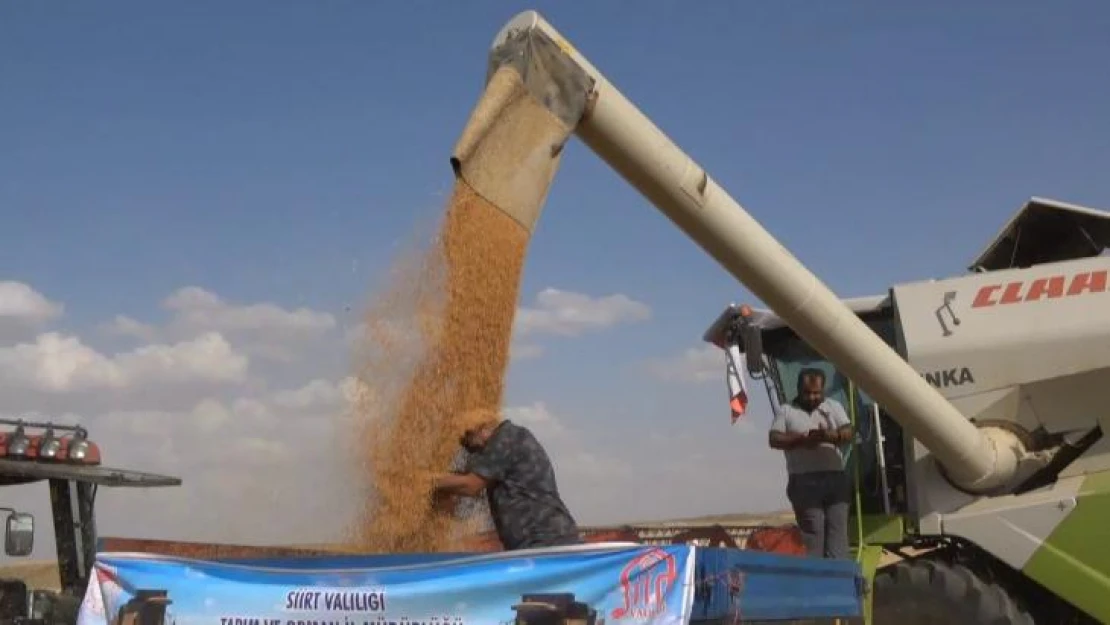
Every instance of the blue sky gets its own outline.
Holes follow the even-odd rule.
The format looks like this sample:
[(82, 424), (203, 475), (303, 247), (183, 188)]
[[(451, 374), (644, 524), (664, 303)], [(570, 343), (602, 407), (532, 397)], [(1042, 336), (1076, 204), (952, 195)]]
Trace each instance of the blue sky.
[[(611, 3), (257, 2), (175, 4), (109, 1), (94, 4), (6, 3), (0, 8), (0, 209), (5, 217), (0, 279), (21, 283), (65, 309), (35, 332), (60, 332), (113, 362), (124, 362), (138, 340), (104, 330), (117, 314), (160, 327), (173, 324), (162, 301), (181, 287), (197, 286), (238, 307), (262, 302), (334, 316), (330, 335), (295, 348), (281, 366), (251, 363), (250, 389), (227, 387), (164, 400), (153, 385), (140, 392), (20, 393), (15, 375), (5, 382), (15, 410), (48, 409), (102, 422), (107, 437), (133, 436), (117, 417), (180, 411), (209, 396), (231, 407), (246, 391), (258, 395), (350, 374), (350, 354), (336, 336), (356, 322), (378, 279), (416, 228), (437, 218), (452, 180), (447, 159), (483, 84), (487, 46), (501, 25), (520, 9), (538, 8), (623, 91), (795, 254), (843, 297), (880, 292), (895, 282), (958, 274), (1024, 200), (1035, 194), (1102, 208), (1110, 207), (1108, 121), (1110, 91), (1104, 78), (1110, 8), (1102, 3), (809, 3)], [(599, 459), (595, 475), (567, 479), (569, 496), (586, 520), (611, 521), (627, 515), (670, 516), (781, 507), (782, 461), (764, 448), (765, 403), (758, 403), (749, 428), (729, 428), (721, 362), (706, 354), (681, 360), (726, 303), (752, 297), (583, 146), (569, 149), (531, 246), (521, 295), (525, 307), (546, 287), (601, 298), (620, 293), (650, 308), (650, 318), (598, 327), (574, 337), (538, 333), (543, 355), (513, 363), (508, 404), (544, 408), (577, 436), (569, 445)], [(215, 476), (214, 467), (196, 468), (178, 448), (173, 464), (157, 454), (123, 456), (147, 469)], [(630, 508), (613, 504), (646, 479), (665, 494)], [(717, 492), (691, 494), (683, 479), (711, 478), (715, 469), (731, 473)], [(686, 371), (665, 384), (648, 374), (649, 363), (669, 359)], [(37, 344), (34, 332), (11, 341), (7, 349)], [(120, 530), (130, 529), (123, 513), (106, 512)], [(188, 502), (207, 501), (202, 486), (195, 486)], [(281, 538), (309, 531), (291, 524)], [(221, 335), (240, 348), (226, 322)], [(192, 427), (185, 415), (173, 427)]]

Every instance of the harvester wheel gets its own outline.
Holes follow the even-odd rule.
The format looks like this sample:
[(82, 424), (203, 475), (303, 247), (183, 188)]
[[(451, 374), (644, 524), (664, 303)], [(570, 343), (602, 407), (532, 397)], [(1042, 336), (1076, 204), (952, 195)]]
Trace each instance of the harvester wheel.
[(903, 561), (880, 570), (874, 579), (873, 622), (877, 625), (959, 624), (964, 625), (1035, 625), (1032, 616), (998, 584), (985, 581), (965, 566), (927, 559), (909, 562)]

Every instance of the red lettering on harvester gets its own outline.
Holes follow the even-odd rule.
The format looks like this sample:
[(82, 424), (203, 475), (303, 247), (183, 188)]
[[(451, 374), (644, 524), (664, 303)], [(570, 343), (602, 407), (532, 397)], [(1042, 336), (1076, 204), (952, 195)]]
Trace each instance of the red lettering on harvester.
[(1020, 282), (1012, 282), (1004, 284), (985, 285), (978, 290), (971, 306), (973, 308), (991, 307), (1002, 304), (1011, 304), (1075, 296), (1087, 293), (1107, 293), (1110, 274), (1107, 270), (1089, 272), (1083, 272), (1070, 276), (1058, 275), (1045, 278), (1038, 278), (1028, 283)]
[(1007, 284), (999, 303), (1000, 304), (1007, 304), (1020, 303), (1022, 300), (1021, 293), (1021, 289), (1023, 285), (1021, 282), (1013, 282), (1008, 284)]
[(1050, 299), (1060, 298), (1064, 295), (1065, 280), (1063, 276), (1054, 276), (1050, 278), (1040, 278), (1033, 281), (1030, 285), (1026, 296), (1025, 301), (1037, 301), (1046, 297)]
[(1079, 295), (1085, 291), (1095, 293), (1105, 292), (1107, 288), (1107, 271), (1103, 270), (1102, 271), (1081, 273), (1074, 276), (1069, 286), (1068, 291), (1068, 296)]
[(992, 299), (992, 294), (1000, 288), (1000, 285), (991, 285), (980, 288), (973, 302), (972, 307), (975, 308), (979, 308), (992, 306), (997, 303), (997, 302)]

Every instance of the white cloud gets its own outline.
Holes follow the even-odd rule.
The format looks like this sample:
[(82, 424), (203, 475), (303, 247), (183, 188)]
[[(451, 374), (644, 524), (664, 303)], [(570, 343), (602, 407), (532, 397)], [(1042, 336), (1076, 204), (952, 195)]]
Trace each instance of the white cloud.
[(157, 336), (158, 330), (154, 326), (140, 322), (130, 317), (123, 315), (117, 315), (110, 324), (107, 324), (106, 329), (110, 334), (135, 338), (145, 341), (153, 341)]
[(352, 377), (347, 377), (337, 383), (323, 379), (315, 379), (296, 389), (279, 391), (273, 394), (271, 401), (273, 405), (282, 408), (298, 410), (304, 410), (317, 409), (322, 407), (335, 408), (352, 406), (357, 396), (359, 381)]
[(189, 286), (177, 290), (163, 301), (163, 307), (175, 313), (170, 325), (191, 331), (212, 330), (230, 333), (243, 332), (255, 332), (306, 335), (317, 335), (335, 327), (336, 321), (333, 315), (304, 308), (289, 310), (271, 303), (261, 303), (240, 305), (228, 303), (214, 293), (195, 286)]
[(64, 309), (61, 304), (53, 301), (27, 284), (14, 281), (0, 281), (0, 344), (21, 340), (31, 335), (43, 326), (61, 316)]
[(63, 309), (61, 305), (50, 300), (27, 284), (13, 281), (0, 281), (0, 318), (34, 322), (38, 323), (51, 320), (61, 315)]
[(546, 334), (568, 337), (576, 337), (588, 332), (608, 329), (620, 324), (648, 320), (651, 316), (651, 310), (647, 305), (622, 294), (595, 297), (585, 294), (551, 288), (546, 288), (537, 295), (534, 306), (519, 307), (515, 321), (515, 330), (518, 336)]
[[(511, 358), (515, 361), (537, 359), (545, 353), (545, 347), (535, 341), (541, 335), (575, 338), (587, 333), (595, 333), (610, 329), (622, 324), (644, 321), (651, 318), (651, 310), (647, 305), (622, 294), (615, 294), (598, 297), (552, 288), (545, 288), (537, 294), (533, 306), (519, 306), (515, 314), (513, 339), (511, 346)], [(378, 333), (375, 342), (389, 341), (392, 351), (408, 355), (418, 353), (422, 347), (421, 336), (417, 326), (411, 316), (404, 315), (396, 319), (377, 318)], [(365, 322), (358, 322), (346, 333), (347, 341), (355, 345), (367, 338)], [(393, 310), (394, 315), (404, 311)]]
[(162, 300), (162, 307), (170, 313), (169, 319), (161, 325), (144, 322), (121, 313), (101, 328), (111, 336), (126, 337), (145, 342), (185, 340), (206, 332), (217, 332), (233, 341), (240, 350), (256, 358), (289, 364), (295, 362), (307, 344), (322, 337), (337, 327), (338, 323), (333, 314), (304, 307), (289, 309), (272, 302), (240, 303), (231, 302), (208, 290), (195, 286), (188, 286), (176, 290)]
[(680, 353), (669, 357), (650, 360), (646, 363), (646, 369), (652, 376), (665, 381), (693, 383), (718, 382), (724, 381), (725, 369), (725, 355), (722, 350), (712, 345), (705, 344), (685, 349)]
[(33, 342), (0, 348), (0, 380), (9, 385), (20, 385), (36, 391), (54, 393), (66, 393), (78, 391), (134, 388), (150, 384), (169, 384), (198, 381), (223, 383), (243, 381), (249, 362), (246, 356), (236, 352), (222, 335), (210, 331), (191, 340), (172, 344), (154, 344), (112, 355), (105, 355), (86, 345), (78, 337), (49, 332), (38, 336)]
[(537, 401), (529, 405), (509, 407), (502, 411), (503, 417), (525, 426), (542, 434), (553, 435), (559, 435), (565, 433), (565, 428), (559, 419), (552, 413), (544, 402)]

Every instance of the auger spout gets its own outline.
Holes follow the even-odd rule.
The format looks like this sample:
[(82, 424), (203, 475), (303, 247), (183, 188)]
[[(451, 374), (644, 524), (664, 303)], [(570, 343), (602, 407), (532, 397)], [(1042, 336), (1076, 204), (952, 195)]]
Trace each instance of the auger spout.
[[(977, 428), (851, 312), (849, 308), (754, 219), (690, 157), (677, 146), (538, 13), (529, 10), (514, 17), (499, 31), (492, 44), (486, 96), (474, 113), (452, 159), (456, 172), (481, 194), (486, 187), (498, 206), (531, 232), (539, 218), (548, 187), (564, 145), (574, 133), (680, 229), (789, 324), (803, 338), (887, 409), (911, 434), (928, 447), (955, 485), (979, 493), (1002, 485), (1015, 474), (1021, 448), (1007, 435)], [(478, 122), (495, 107), (544, 107), (548, 121), (543, 142), (534, 142), (535, 131), (516, 124), (511, 131), (487, 131), (492, 125)], [(473, 156), (482, 145), (490, 155), (480, 164)], [(493, 177), (500, 177), (500, 184), (486, 184)], [(503, 87), (510, 81), (516, 90)], [(536, 146), (525, 150), (513, 146)]]

